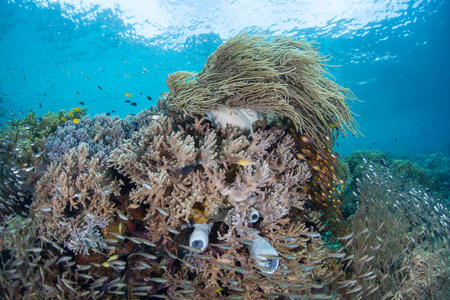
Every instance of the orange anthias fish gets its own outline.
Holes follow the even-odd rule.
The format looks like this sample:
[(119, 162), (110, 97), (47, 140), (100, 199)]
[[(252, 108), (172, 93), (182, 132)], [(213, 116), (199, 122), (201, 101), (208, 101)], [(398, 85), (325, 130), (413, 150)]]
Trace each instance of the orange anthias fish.
[(128, 93), (123, 94), (127, 97), (131, 97), (133, 96), (129, 93)]

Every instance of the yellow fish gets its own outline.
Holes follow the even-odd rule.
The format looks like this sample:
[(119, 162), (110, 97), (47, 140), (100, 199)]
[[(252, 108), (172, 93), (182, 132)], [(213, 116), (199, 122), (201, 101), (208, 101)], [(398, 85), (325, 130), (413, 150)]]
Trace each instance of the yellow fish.
[(123, 94), (127, 97), (132, 97), (132, 95), (128, 93)]
[(73, 117), (75, 115), (71, 112), (69, 112), (69, 116)]
[(336, 123), (331, 124), (327, 125), (328, 128), (331, 129), (337, 128), (339, 125)]
[(307, 160), (307, 157), (304, 155), (300, 153), (297, 153), (297, 157), (303, 160)]
[(119, 255), (114, 255), (110, 257), (107, 261), (108, 262), (116, 260), (119, 258)]
[(63, 121), (66, 121), (66, 118), (63, 117), (59, 118)]
[(79, 119), (75, 118), (73, 120), (74, 123), (79, 124)]
[(247, 159), (243, 158), (241, 160), (240, 158), (237, 162), (238, 165), (245, 166), (252, 165), (255, 163)]
[(76, 111), (80, 111), (82, 109), (79, 107), (75, 107), (74, 110)]

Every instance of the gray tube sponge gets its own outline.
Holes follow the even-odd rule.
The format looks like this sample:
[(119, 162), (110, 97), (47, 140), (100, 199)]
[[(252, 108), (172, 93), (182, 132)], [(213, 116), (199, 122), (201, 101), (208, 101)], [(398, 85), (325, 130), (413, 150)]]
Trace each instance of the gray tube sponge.
[(209, 234), (211, 230), (213, 224), (208, 224), (205, 223), (201, 224), (194, 224), (194, 230), (191, 234), (189, 241), (189, 246), (197, 248), (203, 251), (205, 250), (208, 244), (209, 240)]
[(278, 267), (279, 265), (279, 260), (274, 258), (268, 258), (263, 256), (278, 256), (277, 252), (267, 240), (262, 237), (258, 235), (256, 239), (253, 241), (253, 245), (250, 245), (249, 248), (251, 256), (254, 258), (257, 265), (266, 268), (262, 271), (271, 275)]
[(260, 216), (258, 211), (254, 208), (252, 207), (250, 210), (248, 217), (249, 221), (253, 223), (256, 223), (259, 219)]

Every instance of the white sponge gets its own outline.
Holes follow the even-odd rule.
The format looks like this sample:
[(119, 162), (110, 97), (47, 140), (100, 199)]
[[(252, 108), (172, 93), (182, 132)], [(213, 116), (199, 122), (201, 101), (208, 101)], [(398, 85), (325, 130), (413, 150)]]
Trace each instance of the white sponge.
[(208, 224), (205, 223), (201, 224), (194, 224), (194, 230), (191, 234), (189, 241), (189, 246), (197, 248), (203, 251), (205, 250), (208, 244), (209, 240), (209, 234), (211, 230), (213, 224)]
[(266, 268), (261, 271), (266, 273), (271, 274), (278, 268), (279, 264), (279, 260), (275, 258), (268, 258), (263, 256), (278, 256), (277, 251), (272, 246), (269, 242), (262, 237), (258, 235), (258, 237), (253, 241), (253, 245), (250, 245), (249, 248), (251, 256), (254, 258), (257, 265)]

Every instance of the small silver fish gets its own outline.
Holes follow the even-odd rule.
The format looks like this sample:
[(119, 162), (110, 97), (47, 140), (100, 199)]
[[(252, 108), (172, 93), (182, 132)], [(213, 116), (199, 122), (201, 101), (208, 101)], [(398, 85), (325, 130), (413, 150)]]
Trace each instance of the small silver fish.
[(123, 283), (122, 283), (116, 282), (118, 283), (114, 283), (110, 285), (110, 288), (119, 288), (119, 289), (127, 286), (127, 284)]
[(90, 275), (86, 274), (77, 274), (77, 276), (87, 280), (91, 280), (94, 278)]
[(44, 249), (40, 248), (29, 248), (31, 249), (27, 249), (27, 251), (38, 253), (36, 252), (40, 252)]
[(367, 255), (365, 255), (357, 261), (355, 262), (358, 263), (363, 262), (370, 256)]
[(338, 238), (338, 240), (345, 240), (343, 241), (347, 240), (353, 236), (353, 233), (349, 234), (345, 236)]
[(74, 197), (78, 198), (88, 195), (88, 193), (78, 193), (74, 194)]
[(57, 262), (57, 264), (61, 263), (62, 262), (66, 262), (71, 260), (73, 258), (70, 256), (64, 256), (60, 258)]
[(339, 289), (347, 287), (353, 285), (358, 281), (356, 280), (347, 280), (345, 281), (341, 281), (336, 283), (342, 285), (338, 287)]
[(134, 287), (133, 289), (133, 293), (136, 292), (138, 292), (150, 290), (154, 287), (152, 286), (137, 286), (139, 287)]
[(104, 195), (112, 193), (115, 189), (116, 188), (111, 188), (109, 189), (103, 190), (102, 193)]
[(147, 253), (146, 253), (139, 252), (135, 253), (135, 255), (139, 255), (147, 258), (152, 260), (156, 260), (157, 258), (157, 256)]
[(328, 256), (332, 258), (341, 258), (345, 257), (346, 254), (344, 253), (329, 253)]
[(196, 247), (194, 247), (183, 245), (179, 245), (179, 246), (188, 250), (195, 253), (201, 253), (202, 251), (202, 250)]
[(176, 235), (180, 233), (179, 231), (172, 227), (168, 226), (163, 226), (161, 227), (168, 231)]
[(357, 277), (360, 278), (364, 278), (369, 276), (373, 274), (375, 272), (372, 271), (368, 271), (370, 272), (367, 272)]
[(320, 234), (318, 233), (314, 233), (307, 232), (300, 234), (303, 235), (307, 236), (311, 238), (316, 238), (320, 237)]
[(141, 180), (143, 187), (145, 187), (147, 189), (151, 190), (152, 188), (150, 184), (142, 180)]
[(355, 293), (361, 290), (362, 288), (362, 286), (359, 286), (355, 287), (355, 288), (351, 290), (346, 292), (346, 294), (350, 294)]
[(118, 295), (124, 295), (125, 293), (125, 291), (117, 290), (109, 290), (108, 293)]
[(72, 281), (65, 279), (61, 279), (61, 280), (66, 287), (71, 291), (77, 294), (77, 292), (73, 287), (73, 285), (76, 285), (76, 283)]
[(168, 279), (160, 278), (147, 278), (147, 280), (148, 280), (159, 283), (165, 283), (169, 281)]
[(108, 234), (110, 234), (116, 237), (121, 240), (124, 240), (126, 237), (118, 233), (111, 232)]
[(116, 212), (120, 219), (121, 218), (123, 220), (127, 221), (128, 219), (123, 213), (118, 210)]
[(163, 215), (165, 216), (169, 216), (169, 213), (168, 213), (161, 208), (156, 206), (153, 206), (155, 209)]
[(212, 243), (208, 245), (219, 248), (223, 250), (228, 250), (232, 248), (232, 246), (225, 244), (214, 244)]
[(89, 265), (77, 265), (77, 270), (80, 270), (81, 271), (90, 269), (92, 267)]

